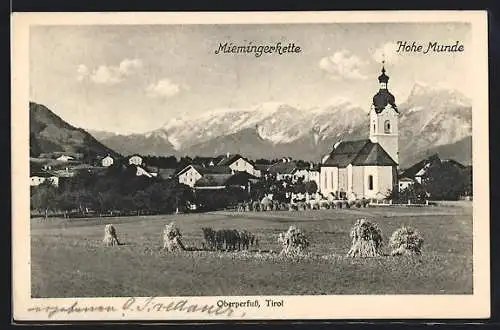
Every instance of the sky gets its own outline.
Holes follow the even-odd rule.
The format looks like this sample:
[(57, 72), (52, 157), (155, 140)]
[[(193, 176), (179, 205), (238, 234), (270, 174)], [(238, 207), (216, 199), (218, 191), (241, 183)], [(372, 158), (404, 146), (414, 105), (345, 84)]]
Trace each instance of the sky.
[[(88, 26), (37, 26), (30, 29), (30, 100), (45, 105), (68, 122), (78, 127), (124, 134), (147, 132), (159, 128), (170, 119), (182, 116), (192, 116), (220, 109), (247, 109), (264, 102), (282, 102), (305, 109), (329, 104), (342, 97), (369, 110), (373, 96), (379, 88), (377, 78), (380, 72), (383, 53), (389, 81), (389, 90), (395, 95), (397, 103), (402, 103), (408, 96), (415, 82), (453, 87), (468, 96), (467, 79), (471, 58), (470, 25), (461, 23), (340, 23), (336, 24), (286, 24), (224, 25), (110, 25)], [(238, 45), (268, 45), (293, 43), (301, 48), (301, 52), (281, 55), (267, 54), (257, 57), (253, 54), (214, 54), (220, 44), (226, 42)], [(453, 44), (457, 41), (464, 45), (464, 53), (396, 53), (397, 41), (415, 42), (426, 45), (430, 42)]]

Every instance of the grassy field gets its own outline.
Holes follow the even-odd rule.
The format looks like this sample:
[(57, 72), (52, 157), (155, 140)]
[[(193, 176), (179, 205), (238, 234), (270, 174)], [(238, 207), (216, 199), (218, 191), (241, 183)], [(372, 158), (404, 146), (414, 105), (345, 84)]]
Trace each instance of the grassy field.
[[(326, 210), (255, 212), (240, 213), (224, 212), (197, 214), (71, 220), (53, 219), (43, 222), (33, 218), (31, 227), (32, 297), (156, 296), (239, 295), (373, 294), (472, 294), (472, 210), (470, 203), (452, 207), (438, 206), (426, 208), (373, 208)], [(201, 249), (202, 239), (201, 227), (248, 229), (259, 236), (261, 250), (279, 251), (276, 235), (294, 224), (304, 230), (311, 242), (310, 251), (313, 255), (330, 256), (326, 258), (312, 258), (292, 262), (256, 257), (254, 253), (187, 251), (170, 254), (162, 251), (162, 231), (165, 224), (175, 220), (182, 232), (185, 246)], [(376, 221), (383, 231), (385, 244), (393, 231), (403, 224), (413, 226), (421, 232), (425, 240), (422, 258), (414, 259), (387, 256), (368, 259), (349, 259), (344, 257), (350, 247), (349, 231), (355, 220), (362, 217)], [(101, 246), (105, 223), (113, 223), (124, 245), (108, 248)]]

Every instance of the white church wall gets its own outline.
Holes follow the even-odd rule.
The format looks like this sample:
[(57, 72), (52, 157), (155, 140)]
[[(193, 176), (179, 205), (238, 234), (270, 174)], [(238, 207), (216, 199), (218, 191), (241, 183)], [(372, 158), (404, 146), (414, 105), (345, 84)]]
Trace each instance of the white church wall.
[(352, 169), (352, 192), (355, 194), (356, 198), (362, 198), (364, 195), (365, 189), (364, 182), (364, 167), (360, 166), (353, 166)]
[(331, 193), (335, 193), (335, 191), (338, 191), (338, 181), (339, 169), (336, 167), (321, 167), (320, 174), (320, 192), (325, 196)]
[(348, 189), (348, 172), (347, 168), (340, 168), (338, 171), (338, 189), (336, 189), (340, 192), (347, 193)]
[[(393, 171), (392, 166), (364, 166), (364, 180), (365, 198), (371, 198), (382, 199), (392, 190), (393, 186)], [(370, 188), (370, 175), (372, 178), (372, 185)]]
[(379, 166), (378, 169), (379, 174), (378, 175), (378, 181), (379, 187), (378, 185), (379, 192), (385, 198), (388, 194), (393, 189), (394, 185), (394, 179), (393, 170), (392, 166)]

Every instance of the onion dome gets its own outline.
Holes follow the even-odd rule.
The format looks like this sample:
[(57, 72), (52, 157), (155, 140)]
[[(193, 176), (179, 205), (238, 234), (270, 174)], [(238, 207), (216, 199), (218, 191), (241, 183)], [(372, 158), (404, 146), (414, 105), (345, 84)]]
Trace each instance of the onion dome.
[(399, 114), (395, 101), (395, 97), (389, 92), (387, 88), (387, 83), (390, 77), (385, 74), (386, 72), (385, 68), (383, 65), (381, 74), (378, 78), (381, 87), (378, 92), (374, 95), (373, 100), (373, 105), (375, 109), (376, 113), (382, 112), (389, 103)]

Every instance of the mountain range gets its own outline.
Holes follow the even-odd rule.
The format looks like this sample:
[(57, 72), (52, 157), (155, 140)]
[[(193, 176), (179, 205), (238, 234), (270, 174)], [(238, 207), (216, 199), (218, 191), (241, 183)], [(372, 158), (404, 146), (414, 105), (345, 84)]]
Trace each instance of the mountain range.
[[(330, 152), (332, 145), (340, 139), (348, 139), (368, 138), (368, 114), (367, 110), (345, 98), (340, 98), (327, 105), (305, 109), (294, 107), (284, 103), (273, 102), (265, 103), (245, 109), (219, 109), (196, 116), (185, 116), (171, 119), (158, 129), (142, 134), (120, 135), (107, 132), (90, 131), (99, 141), (108, 147), (124, 154), (138, 153), (143, 155), (212, 156), (228, 153), (239, 153), (251, 158), (274, 158), (288, 156), (298, 159), (319, 161), (324, 154)], [(399, 104), (400, 118), (400, 164), (402, 168), (409, 166), (430, 154), (437, 152), (443, 157), (453, 158), (465, 164), (470, 164), (472, 160), (472, 109), (470, 100), (454, 89), (417, 83), (413, 87), (406, 101)]]

